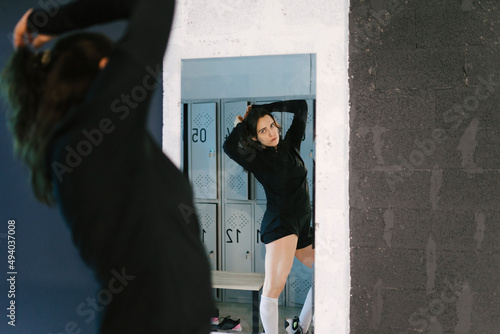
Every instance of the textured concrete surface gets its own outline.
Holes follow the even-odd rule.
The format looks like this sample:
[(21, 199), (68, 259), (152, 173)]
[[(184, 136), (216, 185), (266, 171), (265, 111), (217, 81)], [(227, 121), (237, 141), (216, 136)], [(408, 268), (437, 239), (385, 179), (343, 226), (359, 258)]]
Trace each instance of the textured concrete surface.
[(351, 285), (350, 332), (362, 334), (496, 334), (500, 333), (500, 228), (498, 224), (500, 217), (500, 56), (499, 50), (500, 14), (496, 1), (352, 0), (350, 16), (350, 201)]

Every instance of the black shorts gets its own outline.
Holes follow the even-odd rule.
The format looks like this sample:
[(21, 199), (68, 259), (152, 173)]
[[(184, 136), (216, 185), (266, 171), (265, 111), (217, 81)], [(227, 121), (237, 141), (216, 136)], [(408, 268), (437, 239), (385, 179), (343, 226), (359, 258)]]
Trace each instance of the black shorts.
[(294, 234), (298, 236), (297, 249), (301, 249), (313, 244), (314, 242), (314, 230), (311, 226), (311, 215), (307, 215), (306, 217), (302, 217), (302, 219), (294, 218), (289, 219), (281, 217), (277, 217), (267, 224), (266, 224), (265, 228), (261, 229), (261, 241), (265, 244), (267, 244), (287, 236)]

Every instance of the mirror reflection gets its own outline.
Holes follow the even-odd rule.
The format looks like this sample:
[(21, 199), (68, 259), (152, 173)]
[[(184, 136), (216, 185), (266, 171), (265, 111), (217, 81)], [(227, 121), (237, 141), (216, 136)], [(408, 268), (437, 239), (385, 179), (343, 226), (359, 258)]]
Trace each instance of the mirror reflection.
[[(213, 271), (248, 273), (266, 273), (260, 301), (260, 317), (266, 333), (272, 333), (277, 321), (283, 326), (282, 315), (277, 315), (277, 305), (295, 307), (297, 318), (306, 333), (312, 316), (312, 269), (314, 258), (313, 242), (314, 200), (314, 152), (315, 74), (316, 60), (312, 54), (182, 60), (181, 86), (183, 150), (182, 169), (192, 183), (196, 207), (200, 222), (202, 239)], [(251, 303), (255, 295), (248, 291), (233, 289), (216, 290), (216, 299), (221, 302)], [(287, 326), (295, 326), (291, 317)], [(276, 312), (262, 312), (276, 308)]]

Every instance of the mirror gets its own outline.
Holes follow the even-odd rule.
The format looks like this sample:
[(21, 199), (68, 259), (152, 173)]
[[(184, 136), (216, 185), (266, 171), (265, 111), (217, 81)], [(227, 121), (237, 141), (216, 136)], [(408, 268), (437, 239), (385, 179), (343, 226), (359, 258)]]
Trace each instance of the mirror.
[[(294, 54), (266, 56), (193, 59), (182, 59), (181, 82), (181, 127), (182, 139), (181, 168), (192, 183), (196, 207), (200, 221), (201, 237), (209, 257), (212, 270), (264, 273), (265, 246), (260, 239), (260, 226), (266, 207), (266, 197), (263, 186), (249, 173), (225, 154), (222, 148), (223, 143), (234, 127), (234, 121), (238, 115), (244, 116), (247, 105), (268, 103), (289, 100), (306, 100), (308, 108), (306, 132), (301, 144), (301, 157), (308, 171), (307, 179), (308, 183), (314, 221), (314, 185), (315, 147), (314, 140), (316, 85), (316, 54)], [(281, 305), (298, 307), (302, 305), (313, 282), (311, 270), (295, 259), (287, 284), (279, 299)], [(216, 297), (219, 302), (251, 302), (251, 293), (235, 290), (223, 290)], [(293, 113), (273, 113), (282, 128), (282, 137), (284, 137), (293, 120)]]
[(349, 333), (350, 292), (348, 171), (349, 133), (348, 36), (349, 1), (334, 3), (327, 1), (316, 2), (312, 5), (305, 2), (246, 1), (231, 2), (223, 0), (206, 2), (179, 2), (164, 63), (164, 99), (163, 150), (177, 166), (181, 166), (181, 76), (183, 60), (283, 54), (315, 54), (317, 71), (313, 89), (317, 96), (316, 104), (315, 179), (314, 197), (316, 230), (315, 241), (316, 249), (314, 275), (315, 298), (314, 303), (314, 326), (316, 333)]

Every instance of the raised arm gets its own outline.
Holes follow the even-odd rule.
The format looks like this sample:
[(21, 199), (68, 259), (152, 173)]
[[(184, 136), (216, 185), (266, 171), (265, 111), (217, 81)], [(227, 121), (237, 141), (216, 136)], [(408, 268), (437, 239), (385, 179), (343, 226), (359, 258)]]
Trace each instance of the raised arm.
[(28, 27), (31, 32), (52, 35), (57, 35), (74, 30), (88, 27), (97, 24), (109, 22), (120, 19), (125, 19), (129, 17), (135, 4), (139, 0), (80, 0), (58, 7), (52, 8), (48, 5), (43, 8), (35, 8), (28, 18)]
[(174, 0), (78, 0), (57, 8), (36, 8), (27, 16), (27, 25), (28, 31), (47, 35), (56, 35), (99, 24), (110, 22), (121, 19), (129, 19), (129, 24), (125, 34), (118, 43), (118, 47), (132, 55), (142, 63), (153, 65), (161, 63), (165, 51), (172, 22), (175, 4)]
[(255, 150), (244, 149), (241, 145), (240, 142), (242, 138), (246, 133), (245, 126), (244, 122), (239, 122), (228, 136), (225, 141), (223, 145), (223, 149), (226, 154), (233, 160), (241, 166), (248, 171), (253, 172), (253, 164), (256, 154)]
[(287, 100), (289, 101), (284, 101), (261, 105), (254, 105), (253, 108), (264, 108), (272, 112), (286, 112), (293, 113), (294, 117), (292, 123), (285, 136), (284, 140), (295, 148), (300, 151), (300, 145), (302, 141), (305, 131), (307, 122), (307, 116), (308, 108), (307, 104), (305, 100)]

